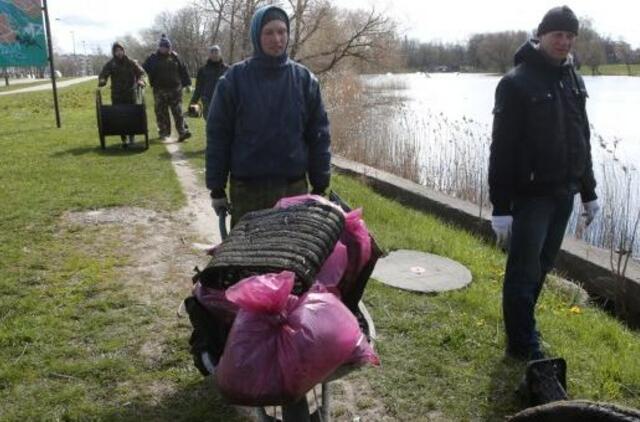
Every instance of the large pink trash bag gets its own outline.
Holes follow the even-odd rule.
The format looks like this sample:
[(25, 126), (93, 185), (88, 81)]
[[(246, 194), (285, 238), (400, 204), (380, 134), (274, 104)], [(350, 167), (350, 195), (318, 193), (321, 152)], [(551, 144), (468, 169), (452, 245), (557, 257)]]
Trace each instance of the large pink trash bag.
[(301, 297), (291, 295), (295, 274), (286, 271), (279, 274), (270, 274), (255, 276), (242, 281), (227, 290), (227, 299), (241, 307), (227, 341), (223, 355), (216, 369), (216, 380), (222, 394), (233, 404), (252, 406), (279, 405), (295, 402), (303, 397), (312, 387), (326, 378), (344, 363), (358, 359), (362, 362), (378, 363), (375, 354), (362, 353), (363, 337), (356, 319), (335, 295), (327, 292), (322, 286), (316, 285)]
[(340, 292), (337, 287), (344, 275), (348, 265), (349, 257), (347, 247), (342, 242), (338, 241), (331, 255), (326, 260), (316, 275), (316, 281), (327, 288), (330, 291), (335, 294), (340, 295)]

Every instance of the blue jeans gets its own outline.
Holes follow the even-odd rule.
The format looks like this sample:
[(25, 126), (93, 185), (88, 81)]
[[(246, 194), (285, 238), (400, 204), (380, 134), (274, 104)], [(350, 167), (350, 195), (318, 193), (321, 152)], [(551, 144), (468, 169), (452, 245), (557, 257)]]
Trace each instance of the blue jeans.
[(547, 273), (551, 270), (560, 248), (573, 207), (574, 194), (558, 196), (517, 198), (514, 202), (512, 232), (503, 290), (503, 312), (507, 341), (507, 351), (513, 355), (527, 357), (540, 350), (534, 311), (539, 296)]

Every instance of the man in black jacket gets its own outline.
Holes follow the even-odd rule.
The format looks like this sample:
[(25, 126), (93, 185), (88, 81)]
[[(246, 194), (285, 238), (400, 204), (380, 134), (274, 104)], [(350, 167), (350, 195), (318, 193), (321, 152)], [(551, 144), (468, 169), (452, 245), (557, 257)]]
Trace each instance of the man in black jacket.
[(210, 102), (213, 96), (218, 80), (229, 67), (223, 62), (219, 46), (215, 45), (209, 49), (209, 55), (207, 63), (198, 70), (196, 81), (196, 86), (190, 102), (193, 105), (197, 104), (199, 100), (202, 100), (203, 112), (203, 116), (206, 121), (208, 113)]
[(171, 110), (179, 137), (178, 143), (192, 137), (185, 123), (182, 111), (182, 88), (190, 89), (191, 80), (186, 67), (176, 52), (172, 50), (171, 41), (163, 34), (159, 42), (158, 50), (147, 58), (142, 66), (149, 76), (154, 95), (154, 107), (160, 138), (169, 137), (171, 130), (169, 114)]
[(493, 205), (492, 226), (500, 243), (509, 248), (509, 253), (503, 290), (503, 310), (507, 342), (507, 355), (518, 359), (529, 360), (543, 357), (534, 315), (534, 310), (546, 275), (551, 269), (562, 242), (569, 217), (572, 211), (575, 194), (580, 193), (587, 225), (591, 222), (599, 210), (592, 167), (589, 125), (585, 106), (587, 94), (583, 80), (575, 71), (570, 53), (578, 33), (579, 23), (575, 15), (567, 6), (550, 9), (538, 27), (538, 40), (527, 41), (515, 55), (515, 67), (501, 79), (496, 90), (492, 141), (489, 168), (490, 199)]

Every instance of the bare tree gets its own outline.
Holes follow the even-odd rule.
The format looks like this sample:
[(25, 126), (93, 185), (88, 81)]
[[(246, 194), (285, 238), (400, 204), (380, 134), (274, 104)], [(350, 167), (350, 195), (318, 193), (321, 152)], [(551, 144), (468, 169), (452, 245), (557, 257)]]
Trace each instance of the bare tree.
[(583, 64), (591, 67), (592, 74), (595, 75), (599, 74), (599, 67), (604, 63), (606, 63), (606, 58), (604, 42), (601, 36), (596, 32), (590, 19), (581, 19), (580, 24), (579, 36), (577, 36), (575, 50), (577, 59), (580, 64)]
[(633, 59), (633, 51), (629, 43), (625, 42), (621, 40), (614, 45), (614, 49), (615, 55), (618, 60), (626, 65), (628, 75), (631, 76), (633, 75), (631, 66)]
[(321, 27), (317, 30), (302, 43), (297, 43), (296, 59), (310, 66), (318, 75), (332, 70), (340, 63), (346, 60), (353, 59), (366, 62), (371, 61), (375, 55), (382, 47), (380, 41), (393, 34), (395, 30), (393, 22), (387, 17), (377, 12), (373, 9), (367, 12), (363, 11), (345, 11), (332, 7), (322, 10), (322, 18)]
[(513, 64), (513, 58), (516, 51), (528, 38), (528, 34), (524, 31), (506, 31), (504, 32), (477, 34), (470, 39), (468, 48), (470, 57), (472, 62), (477, 68), (489, 70), (496, 70), (504, 74)]
[(290, 42), (290, 56), (294, 59), (296, 58), (299, 50), (309, 39), (315, 35), (322, 26), (331, 11), (331, 5), (328, 0), (287, 0), (292, 11), (291, 22), (292, 30)]
[(219, 43), (219, 38), (221, 30), (222, 25), (225, 20), (225, 14), (229, 4), (231, 0), (203, 0), (202, 9), (204, 13), (210, 14), (213, 16), (212, 21), (212, 30), (210, 36), (211, 44)]

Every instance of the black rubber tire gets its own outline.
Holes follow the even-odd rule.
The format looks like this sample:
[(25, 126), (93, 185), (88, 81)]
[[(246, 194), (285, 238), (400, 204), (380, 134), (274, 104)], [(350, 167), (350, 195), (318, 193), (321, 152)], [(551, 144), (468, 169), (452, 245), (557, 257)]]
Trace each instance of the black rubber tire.
[(584, 421), (595, 422), (640, 422), (640, 411), (606, 403), (598, 403), (587, 401), (577, 400), (575, 401), (561, 401), (547, 404), (527, 409), (508, 419), (509, 422), (578, 422)]

